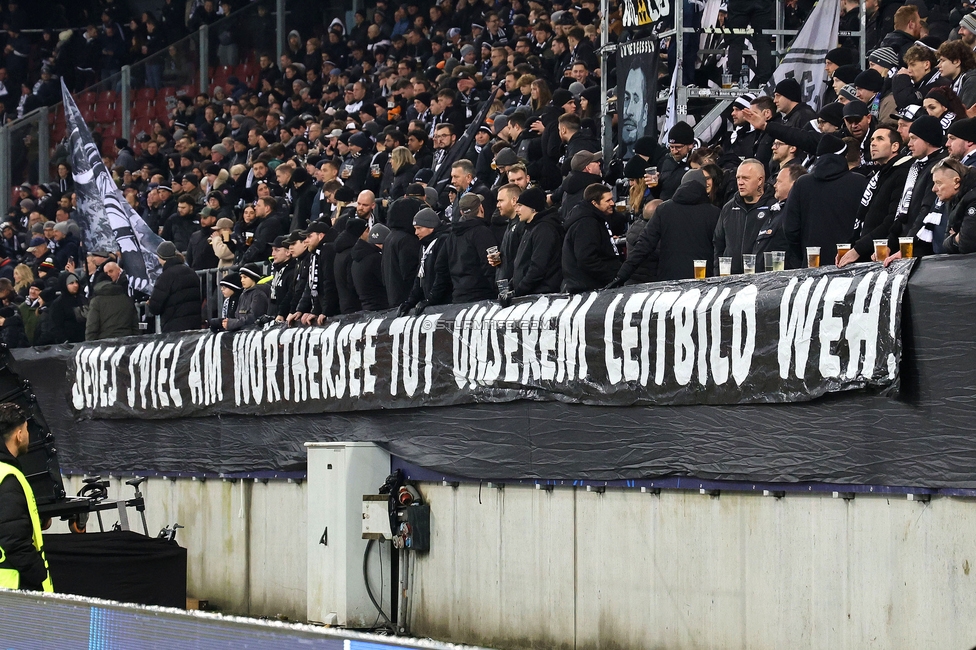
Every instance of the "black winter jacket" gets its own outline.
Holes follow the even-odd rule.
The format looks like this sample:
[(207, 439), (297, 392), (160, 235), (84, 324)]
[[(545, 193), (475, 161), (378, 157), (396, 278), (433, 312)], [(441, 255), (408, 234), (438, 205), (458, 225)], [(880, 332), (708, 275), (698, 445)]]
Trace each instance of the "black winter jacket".
[(784, 230), (789, 244), (786, 259), (787, 268), (801, 268), (806, 258), (804, 248), (811, 246), (820, 246), (821, 261), (836, 259), (836, 243), (849, 241), (853, 230), (857, 207), (867, 184), (867, 178), (859, 174), (849, 171), (846, 160), (842, 155), (827, 154), (819, 157), (810, 174), (800, 177), (793, 186), (785, 206)]
[[(656, 281), (658, 272), (659, 258), (659, 250), (646, 256), (634, 271), (627, 282), (629, 284), (640, 284)], [(638, 218), (628, 228), (625, 238), (627, 245), (627, 257), (629, 260), (635, 250), (641, 235), (649, 223), (642, 218)]]
[[(950, 201), (946, 220), (947, 226), (947, 234), (943, 242), (943, 248), (946, 253), (959, 253), (966, 254), (976, 252), (976, 187), (976, 181), (971, 173), (964, 182), (958, 195), (958, 201)], [(955, 240), (958, 233), (958, 241)]]
[(216, 269), (219, 263), (219, 260), (216, 255), (210, 242), (210, 238), (215, 229), (210, 227), (200, 227), (190, 236), (186, 250), (186, 264), (192, 269), (197, 270)]
[(922, 166), (916, 178), (908, 208), (906, 213), (896, 215), (889, 233), (889, 250), (894, 251), (898, 249), (900, 236), (915, 236), (914, 247), (914, 256), (919, 258), (933, 253), (932, 243), (922, 241), (916, 236), (922, 225), (924, 219), (932, 210), (938, 199), (934, 193), (933, 188), (932, 172), (935, 166), (949, 154), (945, 149), (940, 149), (920, 161), (913, 160), (912, 164), (920, 162)]
[(619, 278), (626, 280), (641, 267), (645, 259), (659, 249), (660, 253), (656, 280), (674, 280), (694, 278), (694, 259), (708, 260), (707, 272), (711, 271), (713, 254), (712, 241), (719, 215), (719, 209), (710, 203), (705, 186), (695, 181), (689, 181), (679, 186), (672, 199), (660, 205), (653, 216), (646, 224), (634, 248), (628, 251), (628, 255), (618, 274)]
[(227, 331), (236, 331), (253, 325), (257, 319), (269, 313), (270, 307), (270, 290), (268, 284), (259, 284), (241, 292), (233, 317), (228, 318)]
[(561, 260), (563, 233), (557, 214), (557, 209), (554, 207), (535, 215), (531, 222), (527, 223), (516, 256), (511, 286), (516, 296), (559, 292), (562, 280), (562, 269)]
[(196, 216), (184, 217), (174, 211), (166, 220), (162, 232), (163, 239), (170, 241), (175, 245), (178, 251), (186, 251), (188, 247), (191, 236), (199, 229), (199, 220)]
[[(786, 251), (788, 247), (784, 229), (785, 210), (784, 212), (785, 203), (778, 202), (771, 207), (770, 215), (760, 225), (753, 251), (756, 255), (756, 272), (765, 272), (764, 252)], [(829, 264), (829, 260), (827, 260), (823, 265)]]
[(6, 318), (2, 327), (0, 327), (0, 341), (9, 348), (22, 348), (29, 347), (30, 343), (26, 334), (23, 318), (19, 312), (16, 310), (14, 314)]
[(383, 254), (380, 247), (360, 239), (356, 241), (351, 253), (352, 261), (352, 276), (355, 289), (364, 310), (369, 311), (377, 311), (389, 308), (386, 290), (383, 283), (382, 258)]
[(350, 233), (344, 231), (338, 235), (335, 244), (336, 255), (334, 261), (334, 273), (340, 309), (340, 313), (345, 314), (355, 313), (362, 310), (362, 305), (354, 284), (352, 269), (352, 249), (359, 240)]
[(691, 169), (686, 159), (677, 162), (671, 155), (666, 155), (659, 168), (659, 184), (652, 193), (656, 193), (657, 197), (663, 200), (670, 200), (681, 183), (685, 173)]
[(396, 306), (402, 304), (409, 296), (420, 265), (421, 245), (414, 232), (413, 218), (423, 206), (419, 201), (411, 197), (405, 197), (395, 201), (390, 207), (386, 224), (391, 231), (383, 245), (382, 254), (382, 280), (386, 290), (388, 306)]
[(52, 302), (49, 313), (52, 331), (56, 343), (71, 342), (80, 342), (85, 340), (85, 321), (79, 321), (76, 308), (86, 305), (86, 300), (81, 293), (73, 294), (68, 292), (63, 283), (59, 281), (59, 285), (61, 289), (61, 295)]
[[(767, 191), (755, 204), (746, 204), (742, 197), (737, 193), (722, 209), (715, 228), (713, 242), (714, 254), (711, 262), (714, 268), (718, 269), (718, 258), (723, 256), (732, 257), (732, 274), (741, 274), (743, 270), (742, 254), (753, 254), (758, 232), (771, 215), (771, 206), (776, 202), (772, 191)], [(708, 275), (712, 275), (711, 267)]]
[(585, 202), (576, 206), (570, 213), (564, 225), (565, 233), (562, 252), (563, 291), (574, 293), (599, 289), (614, 279), (621, 266), (622, 261), (613, 245), (605, 215), (597, 210), (591, 202)]
[(75, 260), (76, 264), (80, 261), (80, 248), (78, 240), (70, 231), (58, 242), (54, 254), (54, 259), (55, 267), (59, 270), (63, 270), (69, 259)]
[(284, 227), (281, 220), (272, 214), (262, 219), (258, 219), (251, 223), (250, 229), (254, 234), (253, 242), (242, 255), (241, 264), (267, 261), (270, 256), (272, 244), (275, 238), (284, 234)]
[(553, 202), (559, 204), (558, 217), (564, 223), (570, 211), (581, 202), (584, 190), (589, 185), (602, 182), (602, 178), (597, 175), (579, 171), (571, 171), (564, 179), (561, 185), (553, 194)]
[(148, 302), (149, 309), (152, 314), (161, 316), (162, 333), (200, 329), (202, 322), (202, 299), (199, 280), (195, 272), (179, 260), (165, 263)]
[(270, 283), (270, 314), (275, 317), (285, 317), (289, 315), (296, 285), (296, 276), (298, 269), (298, 264), (293, 258), (282, 264), (272, 264), (272, 279)]
[(912, 164), (912, 159), (909, 155), (894, 158), (872, 174), (861, 200), (855, 224), (853, 249), (857, 251), (860, 261), (868, 261), (874, 251), (873, 240), (887, 238), (903, 192), (907, 176)]
[(125, 286), (115, 284), (109, 281), (102, 281), (95, 285), (93, 290), (94, 296), (91, 300), (85, 327), (85, 341), (133, 336), (139, 334), (139, 321), (138, 314)]
[(420, 240), (421, 250), (420, 264), (416, 278), (406, 304), (412, 307), (416, 305), (421, 301), (431, 301), (436, 275), (437, 256), (445, 250), (444, 242), (450, 231), (447, 226), (440, 225), (432, 233)]
[[(20, 589), (40, 591), (47, 574), (43, 559), (33, 544), (33, 527), (25, 493), (18, 479), (13, 476), (7, 476), (0, 484), (0, 548), (4, 550), (5, 561), (0, 564), (0, 568), (11, 568), (20, 571)], [(21, 464), (4, 446), (0, 444), (0, 463), (4, 463), (23, 471)]]
[(496, 298), (495, 269), (487, 262), (487, 250), (498, 244), (492, 232), (482, 218), (472, 218), (453, 224), (451, 233), (444, 243), (444, 249), (437, 259), (435, 285), (432, 291), (432, 303), (439, 304), (446, 302), (462, 303)]
[(298, 303), (296, 311), (318, 315), (334, 316), (340, 314), (340, 302), (336, 284), (335, 271), (336, 249), (333, 239), (335, 235), (334, 229), (328, 233), (325, 238), (314, 250), (308, 253), (309, 257), (308, 261), (303, 267), (305, 275), (302, 287), (302, 294)]
[(500, 240), (499, 249), (501, 261), (499, 266), (495, 268), (495, 281), (506, 279), (511, 281), (513, 277), (516, 257), (525, 229), (525, 223), (515, 217), (508, 221)]

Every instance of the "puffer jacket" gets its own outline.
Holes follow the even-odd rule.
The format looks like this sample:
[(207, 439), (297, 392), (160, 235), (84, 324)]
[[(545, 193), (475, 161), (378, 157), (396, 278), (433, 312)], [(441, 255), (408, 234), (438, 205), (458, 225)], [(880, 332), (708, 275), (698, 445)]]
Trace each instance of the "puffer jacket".
[(94, 285), (94, 296), (91, 301), (85, 329), (85, 337), (86, 341), (133, 336), (139, 334), (139, 321), (137, 311), (125, 287), (106, 281)]
[(161, 317), (162, 333), (198, 329), (202, 326), (202, 298), (199, 280), (195, 272), (178, 259), (165, 263), (148, 302), (150, 312)]
[(253, 325), (257, 319), (269, 313), (270, 309), (270, 287), (266, 284), (258, 284), (241, 292), (233, 317), (228, 318), (227, 331), (236, 331)]

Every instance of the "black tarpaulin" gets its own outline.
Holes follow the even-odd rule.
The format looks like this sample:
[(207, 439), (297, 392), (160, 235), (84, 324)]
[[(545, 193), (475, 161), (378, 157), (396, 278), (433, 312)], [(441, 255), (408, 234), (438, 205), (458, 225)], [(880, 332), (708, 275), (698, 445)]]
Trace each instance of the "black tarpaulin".
[(154, 421), (140, 419), (74, 420), (65, 407), (65, 354), (41, 350), (17, 351), (17, 370), (33, 382), (45, 416), (58, 439), (62, 467), (95, 471), (243, 472), (303, 469), (305, 441), (375, 441), (413, 464), (447, 474), (486, 479), (634, 479), (681, 475), (718, 479), (776, 482), (814, 481), (839, 483), (976, 488), (973, 429), (976, 376), (971, 359), (976, 345), (976, 256), (928, 258), (920, 261), (908, 285), (902, 310), (903, 347), (899, 392), (890, 396), (866, 389), (834, 393), (806, 402), (779, 404), (665, 406), (601, 406), (531, 401), (262, 417), (227, 415)]

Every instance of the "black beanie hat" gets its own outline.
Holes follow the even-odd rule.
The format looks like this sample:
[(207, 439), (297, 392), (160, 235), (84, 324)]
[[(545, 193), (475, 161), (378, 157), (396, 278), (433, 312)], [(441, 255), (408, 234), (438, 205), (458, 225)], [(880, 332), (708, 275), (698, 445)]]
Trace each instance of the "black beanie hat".
[(824, 134), (821, 138), (817, 148), (816, 155), (820, 156), (832, 154), (843, 155), (846, 151), (847, 145), (839, 138), (831, 134)]
[(691, 125), (685, 122), (679, 121), (670, 129), (668, 136), (668, 143), (680, 145), (693, 145), (695, 141), (694, 131)]
[(945, 136), (942, 128), (939, 119), (929, 115), (924, 115), (913, 121), (911, 126), (909, 132), (935, 147), (942, 147), (945, 142)]
[(833, 73), (832, 78), (842, 80), (845, 85), (854, 83), (861, 71), (857, 65), (844, 65), (837, 68)]
[(793, 78), (787, 78), (777, 84), (774, 91), (777, 94), (779, 94), (793, 102), (802, 102), (802, 92), (799, 83)]
[(854, 81), (855, 88), (862, 88), (878, 94), (883, 89), (883, 79), (879, 73), (873, 69), (868, 69), (858, 74)]
[(635, 141), (634, 152), (639, 155), (650, 157), (654, 155), (656, 147), (656, 142), (654, 138), (650, 136), (644, 136)]
[(544, 211), (547, 207), (546, 196), (544, 192), (537, 188), (529, 188), (523, 192), (519, 197), (517, 203), (525, 206), (533, 210), (538, 213)]
[(965, 118), (954, 121), (948, 128), (948, 133), (962, 140), (970, 142), (976, 142), (976, 118)]
[(357, 217), (355, 217), (348, 220), (345, 226), (345, 232), (347, 232), (358, 238), (366, 231), (368, 225), (366, 221)]
[(644, 177), (645, 170), (648, 165), (648, 162), (635, 155), (625, 164), (623, 171), (624, 177), (630, 179), (640, 179)]
[(849, 48), (838, 47), (829, 51), (825, 57), (825, 61), (829, 61), (839, 66), (844, 66), (854, 63), (855, 59), (855, 52)]
[(823, 107), (820, 111), (818, 117), (828, 123), (838, 128), (844, 125), (844, 117), (843, 113), (844, 105), (838, 102), (833, 102)]

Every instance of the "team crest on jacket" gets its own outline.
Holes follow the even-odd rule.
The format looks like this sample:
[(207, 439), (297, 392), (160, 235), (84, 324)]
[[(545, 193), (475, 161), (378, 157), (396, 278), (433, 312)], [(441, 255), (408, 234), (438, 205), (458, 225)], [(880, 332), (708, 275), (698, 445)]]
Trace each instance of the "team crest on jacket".
[(967, 212), (967, 214), (971, 216), (976, 215), (976, 207), (970, 207)]

